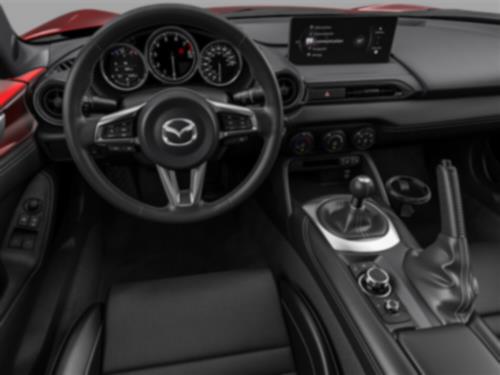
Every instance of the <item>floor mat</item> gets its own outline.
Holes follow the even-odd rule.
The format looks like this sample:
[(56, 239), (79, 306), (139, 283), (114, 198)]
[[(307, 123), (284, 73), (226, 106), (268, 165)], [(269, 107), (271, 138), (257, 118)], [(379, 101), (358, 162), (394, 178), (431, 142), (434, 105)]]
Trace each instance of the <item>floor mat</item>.
[(238, 210), (216, 219), (195, 224), (168, 225), (149, 222), (137, 219), (115, 212), (108, 222), (109, 227), (105, 232), (103, 287), (122, 282), (129, 282), (153, 279), (250, 267), (258, 267), (264, 264), (255, 240), (248, 235)]

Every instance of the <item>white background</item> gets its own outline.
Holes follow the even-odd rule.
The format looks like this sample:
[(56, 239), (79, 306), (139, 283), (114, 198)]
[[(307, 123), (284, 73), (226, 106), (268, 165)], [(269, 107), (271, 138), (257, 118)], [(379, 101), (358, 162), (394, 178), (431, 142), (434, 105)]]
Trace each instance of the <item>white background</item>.
[(295, 5), (300, 6), (317, 6), (343, 8), (350, 8), (373, 4), (391, 3), (404, 4), (415, 4), (439, 8), (454, 9), (462, 9), (500, 13), (500, 0), (415, 0), (411, 1), (405, 0), (299, 0), (223, 0), (216, 1), (206, 0), (189, 0), (181, 1), (141, 0), (137, 1), (125, 0), (0, 0), (8, 16), (11, 23), (16, 31), (21, 34), (39, 25), (44, 22), (70, 11), (78, 9), (99, 9), (120, 12), (144, 5), (165, 2), (191, 4), (206, 7), (232, 5), (256, 5), (289, 6)]

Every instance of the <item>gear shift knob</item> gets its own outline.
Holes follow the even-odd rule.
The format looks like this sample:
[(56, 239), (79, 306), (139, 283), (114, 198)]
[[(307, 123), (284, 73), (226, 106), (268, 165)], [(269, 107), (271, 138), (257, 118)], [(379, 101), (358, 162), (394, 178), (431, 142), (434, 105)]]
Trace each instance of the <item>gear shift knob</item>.
[(364, 175), (360, 175), (352, 179), (349, 186), (350, 191), (352, 195), (352, 199), (351, 203), (354, 208), (361, 208), (365, 199), (369, 197), (373, 194), (375, 190), (375, 186), (373, 180), (368, 176)]

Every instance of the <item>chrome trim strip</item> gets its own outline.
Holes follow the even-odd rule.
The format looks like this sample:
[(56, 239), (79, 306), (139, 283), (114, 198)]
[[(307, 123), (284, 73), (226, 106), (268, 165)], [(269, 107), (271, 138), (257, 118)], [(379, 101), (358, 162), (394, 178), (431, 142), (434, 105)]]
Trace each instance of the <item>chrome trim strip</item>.
[(201, 202), (207, 165), (208, 164), (204, 163), (190, 170), (190, 182), (189, 189), (185, 191), (180, 190), (177, 178), (176, 171), (167, 169), (159, 165), (156, 165), (157, 170), (163, 187), (169, 201), (169, 205), (173, 208), (180, 207), (191, 207)]
[(373, 253), (388, 250), (400, 243), (400, 237), (390, 218), (376, 205), (369, 201), (368, 203), (382, 214), (387, 219), (389, 228), (386, 234), (380, 237), (362, 239), (358, 240), (349, 240), (333, 234), (322, 225), (318, 217), (317, 212), (320, 207), (327, 202), (333, 199), (346, 198), (351, 198), (347, 195), (336, 195), (334, 196), (322, 197), (309, 202), (302, 206), (304, 210), (325, 238), (332, 248), (336, 251), (342, 251), (360, 253)]
[(5, 131), (6, 123), (6, 117), (4, 113), (0, 113), (0, 140), (2, 139), (4, 131)]

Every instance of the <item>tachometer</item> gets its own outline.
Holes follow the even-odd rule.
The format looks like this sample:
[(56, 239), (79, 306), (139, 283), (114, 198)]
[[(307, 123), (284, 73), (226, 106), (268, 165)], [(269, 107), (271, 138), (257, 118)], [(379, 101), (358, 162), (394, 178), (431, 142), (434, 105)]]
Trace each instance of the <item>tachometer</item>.
[(225, 41), (213, 41), (205, 46), (201, 52), (200, 63), (200, 74), (206, 82), (215, 86), (226, 86), (234, 82), (240, 75), (242, 68), (242, 60), (238, 51), (229, 43)]
[(114, 88), (121, 91), (132, 91), (142, 86), (147, 79), (148, 71), (145, 59), (142, 53), (135, 47), (126, 43), (115, 44), (106, 50), (100, 62), (101, 72), (106, 81)]
[(198, 51), (196, 43), (191, 35), (182, 29), (175, 27), (169, 27), (160, 30), (150, 36), (147, 43), (147, 55), (149, 65), (154, 76), (161, 81), (165, 83), (182, 83), (190, 79), (194, 74), (197, 67)]

